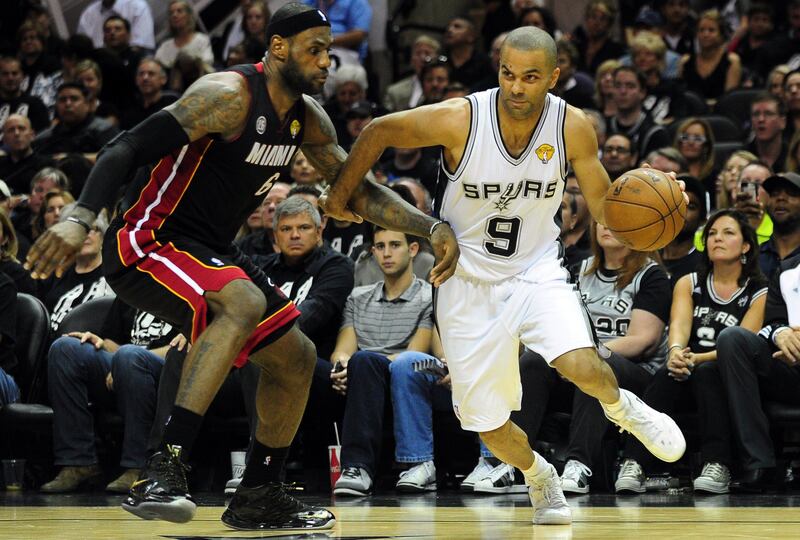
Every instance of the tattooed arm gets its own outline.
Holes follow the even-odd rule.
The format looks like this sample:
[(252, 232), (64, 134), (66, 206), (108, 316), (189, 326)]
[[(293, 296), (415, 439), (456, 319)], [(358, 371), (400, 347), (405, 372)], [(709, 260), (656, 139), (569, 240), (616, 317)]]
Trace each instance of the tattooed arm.
[[(375, 224), (387, 229), (399, 231), (425, 238), (430, 238), (437, 262), (431, 273), (431, 282), (437, 287), (454, 273), (459, 253), (455, 237), (450, 227), (445, 224), (437, 225), (431, 235), (431, 229), (438, 220), (421, 212), (406, 202), (390, 189), (375, 182), (367, 167), (353, 191), (349, 204), (357, 214), (344, 210), (332, 217), (360, 221), (359, 215)], [(324, 111), (312, 98), (306, 98), (306, 131), (302, 149), (304, 154), (328, 183), (334, 186), (338, 179), (342, 168), (347, 158), (346, 152), (338, 145), (334, 126)]]
[(112, 206), (120, 188), (138, 167), (154, 163), (179, 148), (208, 134), (215, 133), (227, 138), (237, 135), (244, 125), (249, 108), (250, 94), (242, 77), (234, 73), (219, 73), (201, 78), (189, 88), (181, 99), (164, 110), (153, 115), (132, 129), (121, 133), (105, 146), (90, 174), (75, 208), (62, 216), (62, 221), (41, 235), (29, 252), (26, 263), (34, 278), (45, 278), (55, 271), (58, 277), (71, 265), (99, 211)]

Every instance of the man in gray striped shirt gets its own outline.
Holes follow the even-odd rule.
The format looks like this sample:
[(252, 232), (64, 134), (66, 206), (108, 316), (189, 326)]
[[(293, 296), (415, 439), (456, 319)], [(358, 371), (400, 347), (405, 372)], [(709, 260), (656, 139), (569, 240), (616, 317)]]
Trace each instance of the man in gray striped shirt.
[[(344, 419), (341, 461), (343, 472), (333, 491), (338, 495), (366, 495), (371, 491), (382, 437), (384, 406), (397, 370), (413, 374), (413, 362), (429, 358), (433, 330), (431, 285), (413, 276), (412, 260), (420, 248), (414, 238), (401, 233), (376, 228), (373, 234), (373, 253), (382, 270), (384, 280), (375, 284), (356, 288), (348, 297), (333, 356), (334, 370), (331, 377), (334, 390), (347, 396)], [(435, 486), (435, 471), (432, 460), (423, 459), (412, 449), (403, 456), (399, 441), (411, 439), (411, 444), (426, 435), (403, 437), (398, 434), (398, 461), (423, 464), (414, 475), (423, 477), (417, 483), (425, 487)], [(449, 395), (444, 386), (436, 387)], [(395, 425), (397, 433), (403, 427)], [(431, 377), (420, 373), (419, 377)]]

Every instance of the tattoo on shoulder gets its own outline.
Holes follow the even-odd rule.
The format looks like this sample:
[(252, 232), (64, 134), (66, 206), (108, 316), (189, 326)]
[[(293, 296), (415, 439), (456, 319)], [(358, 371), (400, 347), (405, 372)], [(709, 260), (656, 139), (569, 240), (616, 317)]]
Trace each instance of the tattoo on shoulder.
[(207, 134), (218, 133), (227, 136), (235, 134), (239, 131), (248, 111), (250, 97), (248, 93), (235, 86), (219, 81), (206, 81), (200, 80), (187, 90), (183, 97), (168, 108), (188, 133), (191, 140), (195, 140)]

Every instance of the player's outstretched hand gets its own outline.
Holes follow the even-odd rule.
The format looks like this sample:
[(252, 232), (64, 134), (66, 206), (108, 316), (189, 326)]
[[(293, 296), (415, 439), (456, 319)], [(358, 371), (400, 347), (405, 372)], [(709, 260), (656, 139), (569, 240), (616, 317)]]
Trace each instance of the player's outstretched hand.
[[(684, 198), (686, 204), (688, 205), (689, 203), (688, 195), (685, 192), (686, 185), (684, 181), (677, 179), (677, 174), (673, 171), (665, 172), (672, 180), (677, 182), (680, 188)], [(641, 164), (642, 168), (654, 168), (649, 164), (645, 162)]]
[(46, 279), (54, 270), (57, 277), (61, 277), (66, 269), (72, 265), (87, 236), (87, 232), (83, 226), (71, 221), (63, 221), (54, 225), (40, 236), (29, 250), (24, 268), (30, 271), (33, 279)]
[(358, 223), (363, 222), (363, 218), (359, 215), (347, 207), (347, 201), (339, 201), (337, 197), (330, 190), (330, 186), (327, 186), (318, 201), (319, 205), (327, 215), (334, 219), (341, 221), (348, 221)]
[(440, 225), (436, 226), (430, 240), (434, 253), (436, 263), (430, 274), (430, 282), (437, 288), (453, 275), (456, 269), (458, 260), (460, 253), (455, 234), (447, 222)]

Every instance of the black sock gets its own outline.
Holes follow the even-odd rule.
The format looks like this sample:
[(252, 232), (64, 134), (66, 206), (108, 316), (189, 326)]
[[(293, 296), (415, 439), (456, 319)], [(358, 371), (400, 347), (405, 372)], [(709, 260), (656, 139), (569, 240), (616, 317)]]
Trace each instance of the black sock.
[(202, 425), (203, 416), (199, 415), (179, 406), (175, 405), (170, 416), (167, 421), (165, 428), (163, 439), (163, 445), (181, 446), (181, 459), (186, 463), (191, 452), (193, 444)]
[(262, 485), (269, 482), (281, 482), (284, 464), (289, 451), (289, 447), (279, 448), (271, 448), (266, 446), (254, 439), (249, 455), (247, 463), (242, 479), (241, 485), (245, 487), (253, 487)]

